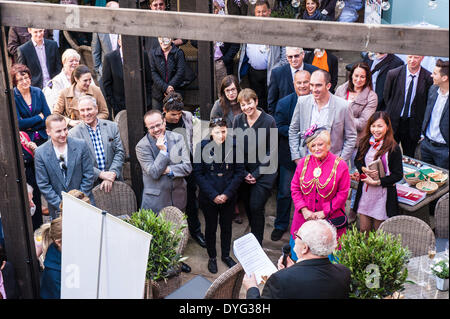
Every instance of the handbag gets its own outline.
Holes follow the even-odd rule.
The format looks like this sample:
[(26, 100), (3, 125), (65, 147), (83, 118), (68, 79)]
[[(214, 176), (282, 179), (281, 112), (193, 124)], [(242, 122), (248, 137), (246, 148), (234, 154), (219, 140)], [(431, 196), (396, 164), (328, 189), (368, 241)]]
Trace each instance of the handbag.
[(342, 213), (343, 211), (343, 216), (341, 216), (333, 218), (327, 218), (326, 220), (331, 224), (337, 228), (335, 229), (339, 229), (346, 228), (348, 225), (348, 219), (343, 210), (341, 209)]

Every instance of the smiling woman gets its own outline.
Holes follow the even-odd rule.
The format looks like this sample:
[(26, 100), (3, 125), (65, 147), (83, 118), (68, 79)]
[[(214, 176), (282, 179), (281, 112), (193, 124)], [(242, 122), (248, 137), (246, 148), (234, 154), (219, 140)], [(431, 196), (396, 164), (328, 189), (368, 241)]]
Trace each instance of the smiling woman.
[(62, 90), (55, 105), (53, 112), (64, 116), (68, 125), (72, 127), (80, 123), (80, 113), (78, 107), (78, 99), (84, 95), (89, 95), (95, 98), (98, 109), (98, 118), (104, 119), (108, 119), (109, 113), (105, 100), (101, 91), (98, 87), (91, 86), (92, 76), (90, 69), (84, 65), (80, 65), (72, 72), (71, 81), (72, 85), (69, 87)]

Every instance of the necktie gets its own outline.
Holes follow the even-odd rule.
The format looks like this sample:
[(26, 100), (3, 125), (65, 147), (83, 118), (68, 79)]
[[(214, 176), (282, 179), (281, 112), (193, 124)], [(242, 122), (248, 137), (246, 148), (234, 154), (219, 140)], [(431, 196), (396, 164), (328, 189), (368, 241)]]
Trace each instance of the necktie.
[(409, 113), (411, 101), (411, 99), (413, 88), (415, 75), (409, 75), (411, 76), (411, 80), (408, 89), (407, 96), (403, 113), (402, 118), (402, 119), (406, 119), (409, 117)]

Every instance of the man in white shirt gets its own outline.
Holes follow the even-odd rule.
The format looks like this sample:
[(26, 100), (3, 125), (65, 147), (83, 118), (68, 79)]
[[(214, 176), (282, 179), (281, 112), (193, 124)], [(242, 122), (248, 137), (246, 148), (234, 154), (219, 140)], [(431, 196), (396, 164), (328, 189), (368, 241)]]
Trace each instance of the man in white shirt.
[(420, 138), (422, 125), (426, 108), (429, 89), (432, 84), (432, 80), (430, 72), (421, 67), (421, 63), (424, 57), (422, 56), (408, 55), (407, 60), (407, 65), (398, 67), (388, 72), (383, 95), (386, 105), (386, 112), (389, 114), (396, 141), (401, 144), (403, 154), (410, 157), (414, 157), (417, 144)]
[(36, 182), (42, 194), (47, 201), (50, 215), (52, 219), (58, 217), (57, 211), (59, 211), (62, 198), (61, 191), (68, 192), (73, 189), (78, 189), (86, 195), (90, 197), (91, 203), (94, 204), (91, 191), (93, 186), (94, 178), (94, 173), (93, 169), (94, 165), (90, 156), (88, 147), (85, 141), (79, 139), (68, 137), (68, 131), (66, 122), (63, 116), (56, 114), (52, 114), (46, 118), (46, 130), (50, 139), (35, 150), (35, 160)]
[(300, 96), (294, 111), (289, 129), (289, 144), (291, 152), (291, 158), (297, 166), (299, 160), (303, 157), (307, 155), (307, 148), (304, 144), (303, 133), (313, 125), (317, 125), (317, 127), (324, 127), (331, 132), (331, 152), (347, 161), (350, 159), (356, 144), (356, 129), (352, 113), (349, 107), (347, 101), (330, 93), (331, 83), (331, 75), (326, 71), (320, 69), (313, 72), (310, 81), (310, 85), (312, 94), (304, 96)]
[(448, 99), (449, 93), (449, 61), (444, 61), (439, 59), (436, 63), (432, 76), (434, 85), (430, 89), (422, 129), (422, 135), (421, 152), (422, 160), (428, 163), (447, 169), (449, 168), (449, 103)]
[(62, 66), (61, 57), (59, 53), (58, 47), (56, 42), (48, 39), (44, 39), (44, 29), (28, 28), (28, 31), (31, 35), (31, 39), (19, 47), (17, 51), (18, 53), (18, 63), (26, 65), (29, 68), (32, 75), (32, 80), (31, 85), (42, 89), (55, 76), (60, 73)]
[[(241, 47), (241, 52), (238, 70), (238, 76), (240, 81), (244, 76), (248, 75), (249, 87), (255, 91), (258, 97), (258, 105), (266, 111), (268, 110), (267, 98), (268, 92), (268, 86), (272, 70), (276, 67), (287, 63), (285, 49), (284, 47), (261, 44), (243, 44)], [(271, 13), (270, 5), (267, 0), (257, 0), (255, 4), (255, 9), (254, 13), (256, 17), (270, 17)]]

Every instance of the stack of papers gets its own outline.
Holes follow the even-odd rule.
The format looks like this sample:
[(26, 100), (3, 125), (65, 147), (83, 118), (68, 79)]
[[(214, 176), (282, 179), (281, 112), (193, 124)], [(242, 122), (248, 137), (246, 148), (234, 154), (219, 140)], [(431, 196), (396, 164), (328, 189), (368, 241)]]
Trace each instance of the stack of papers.
[(233, 250), (234, 254), (241, 264), (248, 277), (249, 276), (254, 273), (258, 284), (265, 284), (265, 283), (272, 273), (276, 272), (278, 270), (263, 250), (261, 246), (255, 236), (251, 233), (250, 233), (240, 238), (235, 240), (233, 244)]
[(426, 197), (426, 193), (419, 190), (415, 188), (413, 188), (403, 184), (396, 184), (398, 199), (399, 202), (405, 204), (412, 206), (416, 205), (420, 202)]

